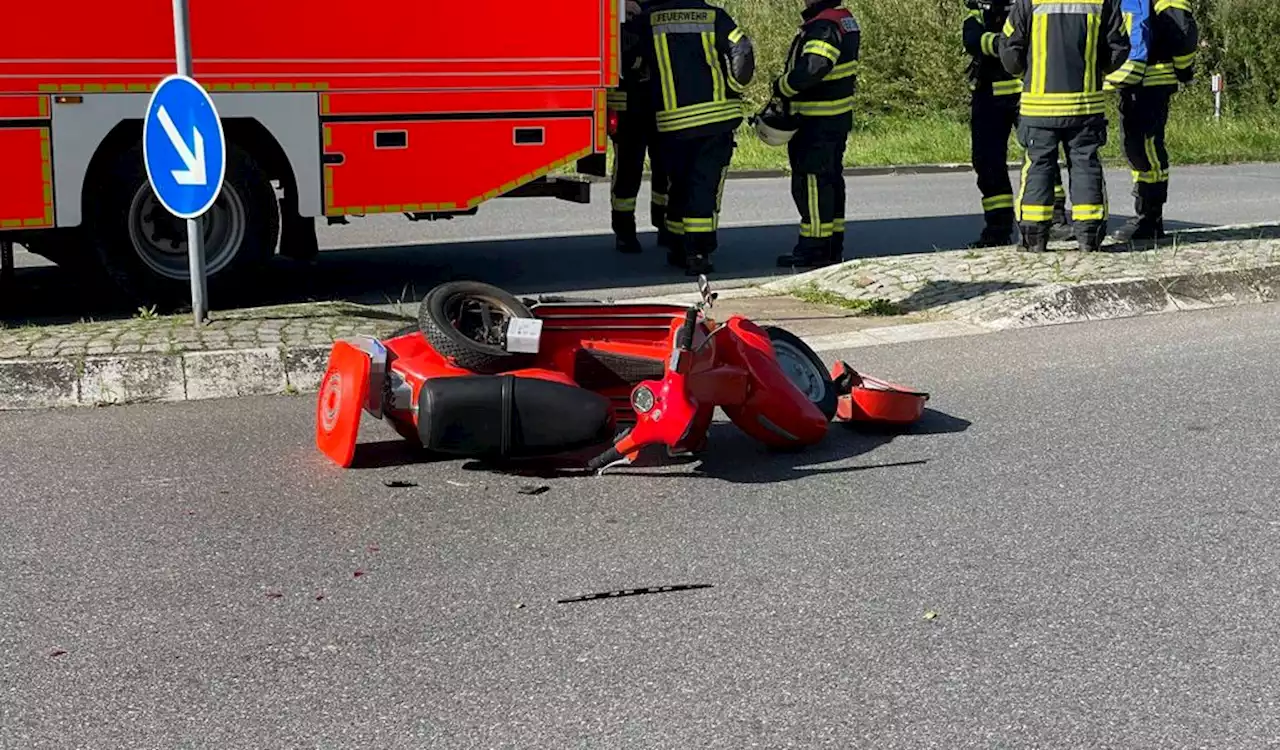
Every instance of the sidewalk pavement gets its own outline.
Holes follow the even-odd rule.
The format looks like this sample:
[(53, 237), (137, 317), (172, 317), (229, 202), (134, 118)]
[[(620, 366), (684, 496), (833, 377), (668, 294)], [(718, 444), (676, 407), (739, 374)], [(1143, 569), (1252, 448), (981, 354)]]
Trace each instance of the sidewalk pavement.
[[(1280, 300), (1280, 226), (1187, 231), (1147, 249), (1108, 248), (1107, 252), (1085, 255), (1071, 250), (1029, 255), (1012, 248), (948, 251), (862, 259), (781, 279), (758, 287), (723, 292), (712, 315), (746, 314), (758, 323), (784, 325), (819, 352), (1021, 327)], [(131, 319), (0, 329), (0, 410), (192, 400), (256, 395), (312, 393), (318, 389), (333, 340), (359, 333), (382, 337), (413, 323), (417, 308), (395, 312), (342, 302), (321, 302), (213, 313), (209, 324), (196, 331), (188, 315), (161, 317), (140, 315)], [(696, 293), (662, 298), (677, 303), (695, 303)]]
[(1035, 254), (1008, 248), (945, 251), (863, 259), (774, 281), (757, 289), (759, 294), (791, 294), (834, 301), (868, 302), (883, 299), (918, 317), (947, 320), (991, 330), (1105, 319), (1183, 310), (1280, 300), (1280, 225), (1190, 230), (1143, 246), (1106, 245), (1101, 253), (1079, 253), (1071, 243), (1054, 243), (1047, 254)]

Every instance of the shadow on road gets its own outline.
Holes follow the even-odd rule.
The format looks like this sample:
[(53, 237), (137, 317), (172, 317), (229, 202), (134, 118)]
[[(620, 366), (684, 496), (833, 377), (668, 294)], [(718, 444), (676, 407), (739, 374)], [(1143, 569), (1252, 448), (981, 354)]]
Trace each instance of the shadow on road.
[[(925, 459), (857, 465), (822, 466), (863, 456), (901, 437), (962, 433), (971, 426), (971, 422), (927, 408), (920, 421), (906, 429), (833, 424), (827, 438), (820, 444), (798, 452), (772, 451), (751, 439), (730, 423), (718, 421), (711, 426), (708, 450), (694, 458), (670, 459), (660, 450), (646, 451), (635, 465), (609, 470), (616, 475), (682, 480), (691, 478), (716, 479), (733, 483), (754, 484), (777, 483), (813, 476), (846, 474), (881, 469), (907, 468), (928, 464)], [(461, 470), (540, 479), (586, 478), (590, 476), (577, 468), (564, 468), (564, 464), (533, 460), (506, 463), (466, 460), (459, 465)], [(671, 469), (686, 465), (694, 466), (692, 471), (679, 472)], [(414, 455), (413, 449), (405, 448), (404, 456)]]
[[(646, 252), (636, 256), (615, 253), (612, 236), (604, 230), (593, 235), (325, 250), (314, 263), (300, 263), (277, 257), (257, 280), (238, 289), (233, 298), (211, 298), (211, 307), (216, 310), (313, 301), (342, 300), (365, 304), (398, 306), (398, 311), (414, 315), (417, 302), (432, 287), (453, 279), (474, 279), (496, 284), (514, 293), (568, 292), (617, 287), (643, 288), (688, 282), (683, 273), (665, 265), (664, 253), (654, 246), (652, 232), (641, 237)], [(136, 304), (126, 301), (95, 276), (79, 276), (54, 266), (19, 268), (15, 285), (0, 293), (0, 320), (10, 324), (70, 322), (126, 318), (137, 314)], [(961, 247), (980, 232), (981, 216), (960, 215), (851, 221), (846, 247), (846, 258), (883, 257)], [(796, 241), (795, 224), (722, 228), (712, 283), (763, 281), (792, 273), (776, 267), (775, 257), (790, 250)], [(1170, 224), (1170, 229), (1192, 226)]]
[(973, 282), (946, 280), (931, 280), (898, 303), (905, 309), (912, 312), (920, 312), (942, 304), (951, 304), (983, 297), (996, 293), (1034, 286), (1030, 284), (1007, 281)]
[[(1229, 228), (1219, 229), (1192, 227), (1166, 222), (1165, 230), (1168, 236), (1160, 240), (1140, 241), (1123, 244), (1115, 244), (1104, 246), (1102, 251), (1116, 253), (1139, 252), (1162, 248), (1185, 247), (1214, 242), (1280, 239), (1280, 224), (1271, 224), (1242, 228)], [(1193, 233), (1185, 233), (1190, 228), (1202, 229)]]

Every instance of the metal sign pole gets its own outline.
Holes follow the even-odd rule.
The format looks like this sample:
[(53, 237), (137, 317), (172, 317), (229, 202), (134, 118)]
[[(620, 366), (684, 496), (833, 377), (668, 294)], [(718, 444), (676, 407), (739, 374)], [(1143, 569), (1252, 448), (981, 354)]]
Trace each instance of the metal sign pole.
[(1221, 117), (1221, 110), (1222, 94), (1224, 87), (1224, 80), (1222, 74), (1213, 74), (1211, 81), (1211, 88), (1214, 95), (1214, 119), (1220, 121)]
[[(204, 245), (201, 217), (186, 220), (189, 254), (189, 269), (191, 281), (192, 310), (196, 327), (201, 326), (207, 319), (207, 293)], [(178, 73), (193, 78), (193, 67), (191, 57), (188, 4), (187, 0), (173, 0), (175, 43)]]

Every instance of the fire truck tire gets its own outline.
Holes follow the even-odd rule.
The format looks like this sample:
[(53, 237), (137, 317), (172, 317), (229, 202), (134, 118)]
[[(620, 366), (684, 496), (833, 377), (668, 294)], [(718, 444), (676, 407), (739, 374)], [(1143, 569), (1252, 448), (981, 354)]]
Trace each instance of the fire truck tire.
[[(172, 216), (157, 200), (147, 182), (140, 143), (122, 153), (87, 189), (95, 191), (86, 206), (86, 223), (103, 267), (118, 286), (138, 302), (168, 306), (190, 301), (190, 278), (186, 244), (186, 222)], [(250, 155), (234, 144), (228, 144), (224, 187), (215, 205), (200, 219), (204, 230), (207, 285), (211, 295), (233, 294), (274, 255), (281, 229), (277, 199), (267, 176)]]
[(492, 285), (471, 281), (455, 281), (440, 285), (428, 292), (421, 302), (419, 313), (419, 326), (426, 340), (436, 352), (460, 367), (481, 374), (494, 374), (531, 366), (534, 355), (508, 352), (498, 340), (506, 332), (493, 327), (486, 331), (478, 322), (478, 309), (483, 306), (507, 319), (535, 317), (528, 307), (509, 293)]

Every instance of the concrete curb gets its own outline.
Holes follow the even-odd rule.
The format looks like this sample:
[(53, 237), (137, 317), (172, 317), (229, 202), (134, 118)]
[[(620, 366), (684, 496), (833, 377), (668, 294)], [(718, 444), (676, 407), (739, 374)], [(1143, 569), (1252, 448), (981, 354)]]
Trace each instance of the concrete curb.
[(75, 406), (96, 406), (183, 401), (318, 391), (327, 362), (329, 346), (310, 346), (196, 351), (179, 354), (134, 354), (0, 361), (0, 410), (17, 410)]
[(974, 317), (970, 322), (992, 331), (1045, 326), (1086, 321), (1097, 321), (1173, 312), (1275, 302), (1280, 301), (1280, 264), (1246, 269), (1168, 276), (1151, 279), (1121, 279), (1073, 285), (1050, 285), (1022, 298), (1016, 298)]

